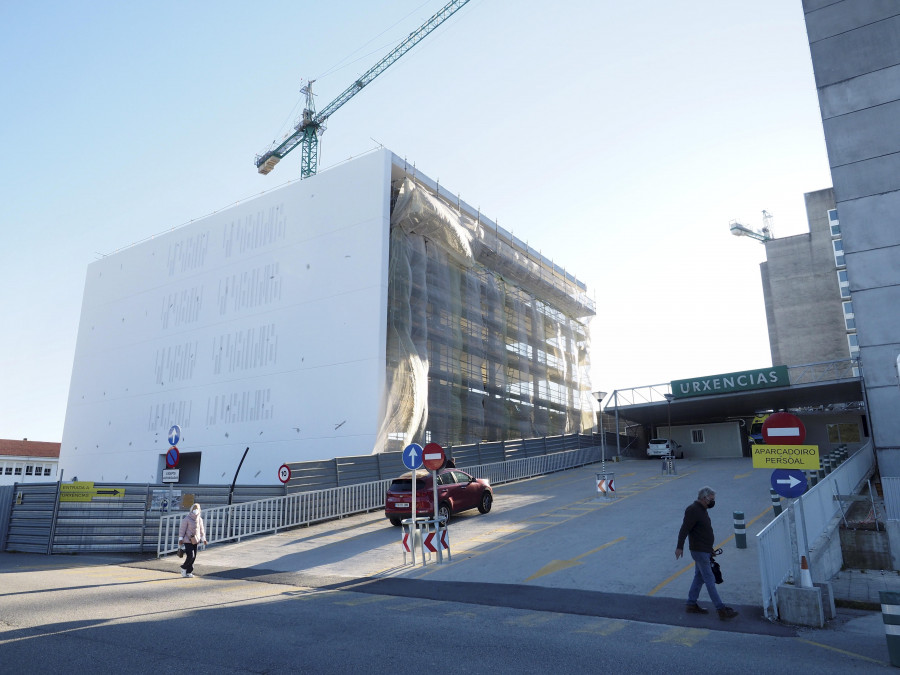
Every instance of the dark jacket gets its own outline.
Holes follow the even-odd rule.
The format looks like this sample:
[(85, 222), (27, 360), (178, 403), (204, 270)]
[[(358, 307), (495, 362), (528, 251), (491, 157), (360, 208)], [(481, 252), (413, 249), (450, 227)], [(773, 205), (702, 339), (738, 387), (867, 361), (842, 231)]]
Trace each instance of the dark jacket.
[(706, 508), (700, 501), (695, 501), (685, 509), (683, 522), (678, 535), (677, 549), (683, 549), (685, 538), (689, 538), (689, 551), (713, 553), (714, 535), (710, 519)]

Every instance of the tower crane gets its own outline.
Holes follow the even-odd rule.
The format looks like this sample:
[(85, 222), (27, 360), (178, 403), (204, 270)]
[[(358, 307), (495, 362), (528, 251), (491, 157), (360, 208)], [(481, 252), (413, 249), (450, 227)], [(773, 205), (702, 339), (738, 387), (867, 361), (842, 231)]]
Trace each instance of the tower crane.
[(763, 227), (759, 230), (754, 229), (733, 219), (729, 224), (730, 232), (735, 236), (746, 236), (763, 243), (774, 238), (771, 228), (773, 217), (767, 210), (763, 210)]
[(299, 145), (302, 145), (301, 166), (301, 179), (316, 174), (318, 161), (318, 138), (325, 130), (325, 124), (328, 118), (383, 72), (469, 1), (470, 0), (452, 0), (406, 38), (402, 42), (355, 81), (339, 96), (317, 113), (315, 107), (312, 89), (313, 80), (309, 80), (301, 90), (306, 97), (305, 106), (302, 114), (295, 124), (292, 133), (281, 141), (273, 143), (264, 153), (256, 156), (255, 163), (260, 174), (268, 174), (282, 158)]

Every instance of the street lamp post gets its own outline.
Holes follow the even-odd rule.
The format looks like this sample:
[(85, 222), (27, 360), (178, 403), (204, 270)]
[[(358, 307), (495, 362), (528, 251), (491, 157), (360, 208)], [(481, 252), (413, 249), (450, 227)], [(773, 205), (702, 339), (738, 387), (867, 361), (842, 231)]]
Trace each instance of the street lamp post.
[(605, 435), (603, 427), (603, 416), (602, 403), (608, 393), (604, 391), (597, 391), (592, 393), (598, 403), (598, 414), (601, 442), (601, 470), (605, 471)]
[(671, 393), (664, 394), (667, 401), (667, 439), (672, 443), (671, 424), (671, 403), (675, 396)]

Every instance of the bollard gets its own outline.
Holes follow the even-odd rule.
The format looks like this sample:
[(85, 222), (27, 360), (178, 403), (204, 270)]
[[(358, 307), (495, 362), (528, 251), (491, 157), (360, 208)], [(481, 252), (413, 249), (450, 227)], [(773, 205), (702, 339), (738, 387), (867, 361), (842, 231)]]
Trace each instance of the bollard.
[(891, 665), (896, 667), (900, 667), (900, 592), (890, 591), (879, 591), (884, 626)]
[(664, 457), (663, 456), (662, 471), (661, 475), (677, 475), (677, 471), (675, 467), (675, 459), (673, 455), (669, 455)]
[(810, 488), (816, 485), (818, 481), (818, 472), (814, 470), (810, 470), (805, 472), (807, 476), (807, 481), (809, 488)]
[(747, 549), (746, 530), (746, 525), (744, 512), (738, 511), (733, 512), (736, 549)]
[(832, 470), (831, 460), (829, 456), (825, 456), (822, 461), (823, 467), (826, 475), (831, 474)]
[(779, 494), (772, 488), (770, 488), (770, 492), (774, 513), (776, 516), (782, 514), (782, 509)]

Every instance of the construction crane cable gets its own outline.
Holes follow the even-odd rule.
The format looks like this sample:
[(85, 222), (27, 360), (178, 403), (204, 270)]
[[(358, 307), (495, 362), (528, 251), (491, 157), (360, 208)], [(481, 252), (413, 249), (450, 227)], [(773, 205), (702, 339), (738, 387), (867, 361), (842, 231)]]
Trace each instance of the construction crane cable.
[(393, 40), (362, 55), (346, 63), (345, 62), (362, 49), (377, 39), (403, 22), (411, 16), (422, 9), (425, 5), (430, 4), (428, 0), (426, 1), (378, 34), (371, 38), (323, 73), (314, 79), (319, 80), (360, 60), (375, 53), (379, 53), (386, 48), (396, 46), (403, 38)]

